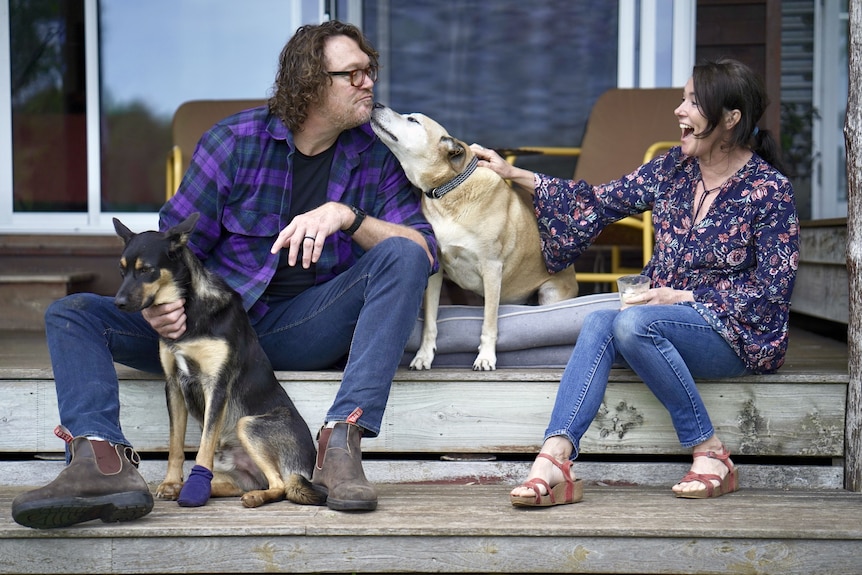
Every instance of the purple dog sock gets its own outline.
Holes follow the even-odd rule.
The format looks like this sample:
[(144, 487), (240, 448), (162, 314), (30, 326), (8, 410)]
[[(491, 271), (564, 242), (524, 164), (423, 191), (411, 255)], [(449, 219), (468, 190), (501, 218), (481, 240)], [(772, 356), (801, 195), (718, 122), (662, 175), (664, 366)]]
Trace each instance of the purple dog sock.
[(205, 505), (210, 497), (211, 491), (211, 483), (213, 476), (212, 472), (205, 467), (196, 464), (192, 469), (182, 488), (177, 501), (180, 506), (189, 507), (196, 507)]

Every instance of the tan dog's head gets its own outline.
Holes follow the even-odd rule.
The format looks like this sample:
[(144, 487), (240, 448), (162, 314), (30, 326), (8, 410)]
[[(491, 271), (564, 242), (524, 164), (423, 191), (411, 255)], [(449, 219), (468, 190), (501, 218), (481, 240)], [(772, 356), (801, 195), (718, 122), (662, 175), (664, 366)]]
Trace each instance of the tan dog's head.
[(422, 114), (400, 114), (382, 104), (376, 103), (372, 112), (371, 125), (373, 130), (400, 162), (409, 180), (424, 192), (444, 184), (462, 172), (474, 154), (466, 144), (450, 136), (440, 124)]

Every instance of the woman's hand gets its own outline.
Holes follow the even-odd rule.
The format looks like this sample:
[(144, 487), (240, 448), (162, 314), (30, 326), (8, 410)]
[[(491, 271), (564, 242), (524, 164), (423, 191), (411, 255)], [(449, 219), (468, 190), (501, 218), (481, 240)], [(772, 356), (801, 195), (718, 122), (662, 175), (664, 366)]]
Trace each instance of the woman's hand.
[(489, 168), (505, 179), (512, 179), (512, 171), (516, 169), (504, 159), (494, 150), (485, 148), (475, 143), (470, 145), (471, 150), (475, 153), (479, 160), (478, 167), (485, 167)]
[(503, 178), (510, 181), (514, 185), (519, 187), (533, 194), (535, 190), (535, 176), (534, 172), (513, 166), (504, 159), (496, 152), (474, 143), (470, 147), (479, 159), (478, 166), (489, 168)]
[(689, 301), (694, 301), (693, 291), (685, 290), (678, 290), (668, 287), (659, 287), (650, 289), (642, 295), (632, 297), (626, 302), (630, 305), (641, 304), (666, 305)]
[(151, 306), (142, 310), (143, 317), (160, 336), (167, 339), (176, 339), (182, 335), (186, 329), (186, 315), (184, 309), (185, 300), (181, 299), (173, 302)]

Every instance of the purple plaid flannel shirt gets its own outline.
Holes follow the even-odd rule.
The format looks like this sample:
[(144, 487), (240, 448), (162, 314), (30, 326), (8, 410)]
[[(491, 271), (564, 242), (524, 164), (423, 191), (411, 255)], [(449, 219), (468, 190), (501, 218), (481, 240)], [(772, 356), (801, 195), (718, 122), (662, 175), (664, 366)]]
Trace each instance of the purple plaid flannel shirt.
[[(266, 106), (245, 110), (220, 121), (202, 136), (176, 194), (160, 211), (160, 229), (165, 230), (179, 223), (193, 212), (200, 212), (200, 218), (188, 244), (207, 268), (221, 275), (240, 295), (252, 319), (258, 319), (266, 310), (266, 305), (259, 300), (275, 272), (279, 256), (270, 254), (270, 248), (278, 233), (289, 223), (286, 219), (292, 196), (292, 157), (295, 150), (292, 134), (280, 119), (270, 114)], [(409, 182), (397, 160), (366, 124), (343, 132), (337, 141), (327, 196), (328, 200), (341, 202), (359, 207), (375, 218), (412, 227), (424, 235), (431, 253), (437, 255), (437, 245), (431, 226), (422, 214), (418, 190)], [(347, 269), (363, 254), (363, 250), (342, 231), (327, 238), (317, 268), (316, 284), (325, 282)]]

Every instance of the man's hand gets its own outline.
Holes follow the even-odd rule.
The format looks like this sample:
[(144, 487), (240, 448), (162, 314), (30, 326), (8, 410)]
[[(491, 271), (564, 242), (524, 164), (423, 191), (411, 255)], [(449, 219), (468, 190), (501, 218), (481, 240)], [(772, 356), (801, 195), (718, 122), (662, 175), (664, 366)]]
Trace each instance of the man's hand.
[(144, 318), (159, 335), (167, 339), (175, 339), (181, 336), (186, 330), (186, 315), (184, 309), (185, 300), (181, 299), (174, 302), (151, 306), (141, 311)]
[(287, 261), (289, 265), (294, 266), (297, 262), (301, 251), (302, 255), (301, 263), (303, 268), (309, 268), (311, 264), (318, 261), (322, 252), (326, 238), (337, 231), (349, 227), (355, 216), (348, 206), (337, 202), (329, 202), (310, 211), (296, 216), (279, 234), (272, 246), (271, 253), (276, 254), (280, 249), (289, 249)]

